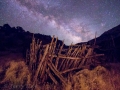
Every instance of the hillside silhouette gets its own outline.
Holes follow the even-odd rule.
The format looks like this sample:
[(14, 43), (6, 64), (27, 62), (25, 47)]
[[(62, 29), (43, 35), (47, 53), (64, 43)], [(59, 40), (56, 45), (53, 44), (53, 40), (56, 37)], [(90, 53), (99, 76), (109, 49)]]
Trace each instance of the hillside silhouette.
[[(107, 61), (110, 62), (120, 62), (120, 25), (117, 26), (105, 32), (100, 36), (96, 38), (96, 45), (98, 45), (100, 50), (99, 49), (100, 52), (105, 54), (106, 56)], [(95, 40), (93, 39), (87, 42), (90, 44), (93, 44)]]
[[(113, 90), (120, 90), (120, 82), (119, 84), (120, 76), (120, 63), (115, 63), (119, 61), (119, 45), (120, 31), (119, 33), (120, 26), (118, 26), (112, 29), (107, 31), (100, 36), (87, 42), (75, 44), (75, 45), (66, 46), (63, 42), (59, 40), (55, 37), (39, 34), (34, 34), (24, 30), (23, 28), (18, 26), (16, 27), (11, 27), (7, 24), (0, 26), (0, 86), (1, 90), (7, 90), (14, 89), (19, 90), (20, 88), (23, 90), (29, 89), (30, 90), (58, 90), (56, 89), (63, 90), (104, 90), (108, 89)], [(41, 43), (42, 40), (42, 45)]]
[[(33, 36), (33, 33), (28, 32), (30, 31), (25, 31), (22, 27), (18, 26), (16, 27), (12, 27), (8, 24), (4, 24), (3, 26), (0, 26), (0, 55), (2, 52), (11, 53), (16, 53), (14, 54), (18, 53), (22, 54), (23, 57), (25, 57), (26, 50), (29, 49), (30, 44)], [(34, 36), (36, 39), (40, 39), (41, 40), (43, 45), (50, 43), (52, 39), (51, 36), (40, 34), (34, 34)], [(58, 40), (57, 44), (62, 44), (62, 41)]]
[[(17, 54), (21, 54), (22, 57), (25, 58), (26, 50), (30, 48), (30, 46), (29, 48), (33, 35), (33, 33), (29, 32), (30, 31), (25, 31), (22, 27), (18, 26), (16, 27), (12, 27), (8, 24), (4, 24), (3, 26), (0, 26), (0, 55), (3, 56), (10, 53), (13, 53), (17, 55)], [(97, 44), (99, 47), (99, 49), (95, 49), (97, 53), (104, 53), (108, 62), (119, 62), (120, 58), (120, 41), (119, 43), (120, 37), (120, 25), (117, 26), (105, 32), (100, 36), (96, 38), (96, 46)], [(43, 45), (50, 43), (52, 39), (52, 37), (50, 36), (37, 33), (38, 34), (34, 34), (34, 37), (41, 40)], [(92, 45), (94, 44), (95, 40), (95, 39), (93, 39), (86, 42), (85, 43)], [(62, 42), (61, 40), (60, 40), (58, 40), (57, 45), (60, 44), (61, 46)], [(77, 45), (84, 44), (82, 43), (78, 43)], [(65, 44), (64, 47), (67, 47)]]

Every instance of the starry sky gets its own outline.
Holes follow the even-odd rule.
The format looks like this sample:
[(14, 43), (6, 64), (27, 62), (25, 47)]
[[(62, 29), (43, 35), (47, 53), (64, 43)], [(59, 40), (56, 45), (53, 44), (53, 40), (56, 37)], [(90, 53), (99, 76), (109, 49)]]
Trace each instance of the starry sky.
[(97, 32), (97, 36), (101, 35), (104, 32), (120, 24), (120, 0), (0, 0), (0, 26), (7, 23), (12, 27), (21, 26), (24, 30), (29, 31), (33, 33), (39, 33), (52, 36), (54, 35), (60, 39), (60, 40), (64, 40), (66, 45), (70, 45), (73, 41), (74, 45), (75, 43), (84, 42), (89, 40), (95, 37), (95, 33)]

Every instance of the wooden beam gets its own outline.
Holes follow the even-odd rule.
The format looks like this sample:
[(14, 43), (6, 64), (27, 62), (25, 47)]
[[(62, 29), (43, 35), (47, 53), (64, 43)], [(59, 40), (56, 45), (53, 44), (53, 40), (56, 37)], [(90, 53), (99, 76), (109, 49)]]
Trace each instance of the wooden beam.
[(65, 70), (60, 72), (60, 74), (63, 74), (74, 71), (74, 70), (78, 70), (84, 68), (88, 68), (89, 66), (90, 65), (85, 65), (87, 66), (78, 67)]
[(56, 68), (52, 63), (49, 59), (47, 63), (49, 67), (60, 80), (63, 84), (64, 85), (66, 86), (67, 84), (65, 79)]
[(44, 54), (41, 61), (38, 66), (37, 70), (34, 77), (33, 86), (35, 86), (37, 81), (37, 79), (41, 66), (43, 63), (46, 56), (48, 52), (49, 45), (48, 44), (45, 50)]
[[(69, 58), (64, 58), (61, 62), (60, 67), (59, 65), (59, 70), (63, 69), (63, 68), (65, 64), (63, 64), (70, 61), (66, 60), (68, 61), (65, 60)], [(71, 46), (69, 46), (69, 49), (65, 57), (69, 57), (70, 55), (72, 50), (73, 50)], [(61, 58), (61, 57), (60, 56), (60, 58)]]
[(80, 67), (84, 64), (84, 63), (86, 59), (87, 58), (93, 53), (93, 49), (91, 48), (89, 48), (87, 53), (80, 64), (80, 65), (77, 66)]
[[(55, 64), (55, 67), (58, 68), (59, 57), (57, 56)], [(60, 55), (64, 45), (64, 41), (63, 40), (62, 46), (60, 47), (60, 51), (59, 49), (58, 55)]]
[(43, 66), (41, 69), (40, 79), (41, 78), (45, 77), (44, 76), (45, 71), (47, 66), (46, 61), (44, 59), (44, 64), (40, 66)]
[(55, 37), (53, 34), (52, 40), (49, 46), (49, 53), (52, 54), (54, 52), (52, 50), (54, 46), (53, 45)]
[[(77, 53), (78, 55), (79, 49), (79, 45), (74, 51), (71, 56), (74, 57), (76, 57)], [(72, 64), (72, 67), (75, 61), (71, 60), (73, 61), (70, 60), (70, 62), (66, 64), (66, 67), (69, 68), (70, 68)], [(65, 68), (65, 69), (66, 69), (67, 68)]]
[[(76, 60), (74, 59), (78, 60), (86, 58), (91, 58), (95, 57), (104, 56), (104, 54), (97, 54), (95, 55), (94, 55), (86, 57), (71, 57), (67, 56), (63, 55), (65, 56), (61, 55), (57, 56), (58, 55), (53, 55), (53, 57), (58, 57), (63, 59), (67, 59)], [(50, 54), (49, 56), (51, 56)]]
[(49, 76), (56, 85), (58, 84), (57, 80), (56, 80), (49, 70), (50, 69), (46, 69), (46, 71)]

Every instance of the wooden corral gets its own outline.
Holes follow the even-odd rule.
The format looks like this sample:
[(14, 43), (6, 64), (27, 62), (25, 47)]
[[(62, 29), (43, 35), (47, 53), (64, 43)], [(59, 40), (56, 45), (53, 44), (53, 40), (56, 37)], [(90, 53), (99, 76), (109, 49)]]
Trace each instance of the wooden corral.
[(42, 45), (42, 41), (36, 40), (33, 35), (32, 43), (30, 45), (30, 50), (27, 51), (26, 56), (26, 63), (29, 67), (29, 68), (32, 73), (33, 79), (32, 78), (33, 83), (33, 87), (34, 86), (39, 83), (43, 83), (47, 81), (47, 80), (51, 80), (52, 82), (56, 84), (61, 83), (65, 86), (67, 85), (67, 81), (65, 76), (68, 75), (69, 75), (69, 73), (76, 70), (81, 70), (79, 69), (85, 68), (90, 65), (93, 64), (94, 64), (95, 58), (95, 57), (99, 57), (104, 55), (102, 54), (97, 54), (93, 51), (95, 47), (95, 44), (92, 45), (94, 46), (86, 45), (87, 44), (79, 45), (73, 45), (71, 44), (67, 49), (65, 48), (64, 50), (64, 40), (62, 44), (62, 45), (57, 46), (57, 42), (58, 38), (56, 38), (53, 36), (51, 43), (50, 43), (46, 45)]

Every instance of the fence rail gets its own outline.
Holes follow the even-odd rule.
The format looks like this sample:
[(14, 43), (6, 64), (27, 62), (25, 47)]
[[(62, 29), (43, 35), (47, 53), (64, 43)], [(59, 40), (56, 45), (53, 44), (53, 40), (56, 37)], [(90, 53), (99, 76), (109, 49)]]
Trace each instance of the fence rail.
[[(42, 45), (42, 41), (38, 40), (36, 41), (33, 35), (32, 43), (30, 45), (30, 50), (27, 50), (26, 55), (26, 63), (29, 67), (29, 68), (32, 72), (33, 77), (34, 75), (33, 82), (34, 83), (33, 85), (35, 86), (37, 82), (44, 82), (49, 79), (48, 78), (52, 80), (55, 84), (59, 83), (57, 79), (59, 79), (62, 84), (65, 85), (68, 83), (63, 75), (64, 74), (72, 71), (75, 70), (83, 68), (87, 66), (89, 66), (89, 64), (93, 63), (95, 57), (99, 57), (104, 55), (102, 54), (97, 54), (94, 52), (93, 51), (95, 46), (85, 45), (87, 44), (77, 45), (70, 45), (69, 48), (65, 49), (63, 48), (64, 46), (64, 42), (63, 40), (61, 47), (60, 44), (57, 48), (57, 42), (58, 38), (56, 38), (53, 36), (51, 43), (50, 43), (46, 45)], [(64, 53), (64, 54), (61, 53), (65, 52)]]

